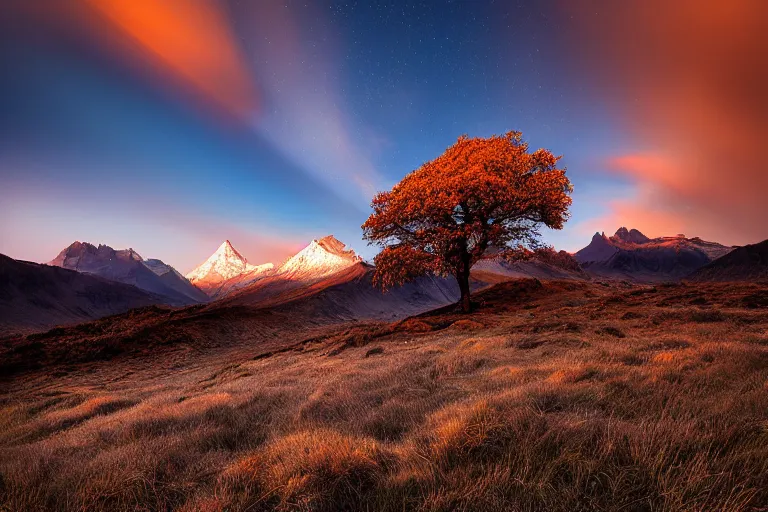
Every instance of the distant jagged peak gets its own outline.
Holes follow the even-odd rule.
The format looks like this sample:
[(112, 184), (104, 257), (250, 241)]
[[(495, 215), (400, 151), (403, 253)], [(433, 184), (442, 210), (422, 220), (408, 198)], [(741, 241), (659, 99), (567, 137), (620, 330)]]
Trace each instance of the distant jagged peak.
[(82, 242), (78, 240), (74, 242), (60, 252), (57, 257), (50, 261), (47, 265), (59, 266), (72, 269), (77, 270), (81, 259), (86, 259), (90, 261), (100, 261), (107, 262), (113, 259), (126, 260), (131, 260), (140, 262), (144, 261), (143, 257), (132, 248), (119, 250), (116, 250), (109, 246), (104, 244), (95, 245), (88, 242)]
[(614, 240), (606, 236), (604, 232), (596, 232), (593, 236), (590, 244), (574, 254), (576, 260), (580, 263), (585, 263), (597, 261), (604, 261), (610, 258), (618, 250), (617, 245)]
[(596, 232), (592, 238), (592, 243), (610, 242), (610, 239), (606, 236), (605, 232)]
[(143, 262), (144, 258), (132, 248), (116, 251), (110, 247), (104, 246), (108, 248), (109, 250), (113, 251), (119, 255), (125, 255), (129, 259)]
[[(670, 276), (687, 268), (691, 261), (706, 262), (716, 259), (730, 252), (732, 248), (724, 246), (718, 243), (705, 241), (698, 237), (688, 238), (684, 235), (658, 237), (651, 239), (636, 229), (621, 227), (609, 239), (597, 232), (589, 244), (574, 255), (581, 265), (595, 264), (608, 265), (625, 273), (634, 271), (660, 275), (665, 272)], [(662, 273), (661, 267), (668, 269)], [(678, 255), (684, 255), (685, 261)]]
[(624, 227), (620, 227), (615, 233), (614, 236), (618, 237), (619, 238), (624, 239), (629, 237), (629, 232), (628, 228)]
[(94, 245), (87, 242), (82, 242), (78, 240), (77, 240), (71, 244), (66, 248), (69, 249), (74, 249), (91, 247), (96, 248)]
[(628, 243), (639, 244), (643, 244), (648, 243), (651, 239), (644, 235), (643, 233), (636, 229), (629, 229), (625, 227), (620, 227), (616, 232), (612, 238), (612, 239), (617, 240)]
[(95, 254), (98, 248), (86, 242), (76, 241), (71, 244), (62, 250), (60, 252), (56, 257), (46, 264), (53, 266), (65, 267), (68, 261), (74, 260), (75, 266), (80, 257), (87, 253), (91, 253)]
[(88, 242), (82, 242), (78, 240), (74, 242), (64, 249), (60, 254), (66, 254), (69, 256), (88, 253), (93, 254), (110, 254), (117, 253), (139, 261), (143, 261), (143, 257), (136, 251), (132, 248), (117, 250), (108, 245), (99, 243), (98, 246)]
[(78, 240), (74, 242), (65, 248), (61, 253), (73, 254), (89, 252), (94, 253), (103, 246), (100, 243), (98, 247), (88, 242), (82, 242)]

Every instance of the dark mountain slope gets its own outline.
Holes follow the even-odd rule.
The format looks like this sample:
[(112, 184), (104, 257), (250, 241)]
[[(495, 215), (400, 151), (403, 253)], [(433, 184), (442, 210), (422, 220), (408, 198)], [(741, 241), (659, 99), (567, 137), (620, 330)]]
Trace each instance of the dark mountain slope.
[(132, 286), (62, 268), (15, 260), (0, 254), (0, 335), (6, 335), (12, 332), (26, 332), (45, 329), (58, 325), (75, 323), (123, 312), (129, 309), (163, 302), (163, 298), (149, 293)]
[(458, 288), (454, 280), (428, 276), (383, 293), (372, 284), (373, 267), (360, 261), (335, 273), (315, 279), (294, 280), (289, 277), (278, 275), (265, 278), (244, 289), (229, 296), (209, 307), (241, 305), (290, 311), (309, 319), (319, 315), (326, 321), (329, 317), (340, 320), (361, 319), (393, 319), (414, 314), (458, 300)]
[(694, 272), (688, 278), (695, 281), (758, 281), (768, 280), (768, 240), (761, 243), (740, 247)]

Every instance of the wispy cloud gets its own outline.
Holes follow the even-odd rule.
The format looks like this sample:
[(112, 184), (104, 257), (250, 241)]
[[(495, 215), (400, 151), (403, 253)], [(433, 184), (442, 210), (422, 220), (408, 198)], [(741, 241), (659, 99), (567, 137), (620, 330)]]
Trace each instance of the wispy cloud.
[(356, 205), (367, 205), (381, 180), (370, 157), (362, 148), (360, 133), (371, 133), (370, 126), (360, 130), (345, 108), (347, 102), (342, 91), (340, 68), (342, 42), (333, 40), (323, 12), (310, 6), (305, 8), (301, 16), (284, 3), (276, 0), (266, 0), (241, 9), (239, 27), (247, 35), (246, 45), (259, 75), (264, 92), (265, 106), (263, 113), (254, 119), (255, 128), (286, 156)]

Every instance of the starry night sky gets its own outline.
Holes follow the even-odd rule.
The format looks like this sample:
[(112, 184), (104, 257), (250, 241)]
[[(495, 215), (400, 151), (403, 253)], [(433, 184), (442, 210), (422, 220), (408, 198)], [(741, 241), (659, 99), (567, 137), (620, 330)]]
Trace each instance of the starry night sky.
[[(438, 155), (460, 135), (483, 136), (519, 129), (531, 145), (561, 154), (575, 188), (572, 218), (562, 232), (546, 232), (546, 241), (566, 250), (579, 250), (595, 231), (611, 231), (626, 223), (655, 236), (684, 232), (728, 243), (749, 243), (768, 236), (768, 230), (750, 219), (768, 211), (754, 190), (768, 175), (751, 141), (765, 141), (764, 77), (750, 75), (766, 50), (764, 26), (753, 19), (766, 10), (756, 1), (681, 3), (667, 11), (668, 23), (684, 18), (687, 33), (658, 24), (663, 2), (483, 2), (477, 1), (411, 2), (187, 1), (10, 0), (0, 15), (0, 181), (0, 252), (16, 258), (47, 262), (74, 239), (135, 249), (145, 257), (157, 257), (186, 272), (207, 257), (226, 238), (254, 263), (280, 260), (313, 239), (332, 233), (367, 257), (374, 254), (361, 240), (360, 224), (366, 219), (373, 192), (389, 188), (410, 171)], [(707, 49), (712, 24), (723, 24), (745, 35), (716, 47), (745, 57), (738, 61), (694, 58)], [(726, 181), (712, 161), (733, 154), (741, 155)], [(700, 141), (729, 129), (717, 152)], [(709, 80), (727, 72), (733, 81)]]

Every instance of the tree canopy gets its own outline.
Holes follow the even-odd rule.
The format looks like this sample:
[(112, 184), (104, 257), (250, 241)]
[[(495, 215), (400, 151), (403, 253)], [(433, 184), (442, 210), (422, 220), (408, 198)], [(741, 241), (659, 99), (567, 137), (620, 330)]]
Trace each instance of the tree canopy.
[(390, 191), (377, 193), (372, 202), (373, 213), (363, 225), (364, 238), (384, 248), (375, 258), (374, 283), (386, 289), (428, 273), (456, 276), (461, 290), (461, 306), (467, 312), (470, 308), (469, 273), (472, 266), (485, 257), (509, 256), (522, 249), (539, 247), (540, 226), (561, 230), (567, 219), (572, 186), (564, 170), (556, 167), (560, 158), (544, 148), (531, 152), (520, 132), (510, 132), (504, 135), (481, 138), (461, 137), (439, 157), (426, 163), (408, 175)]

